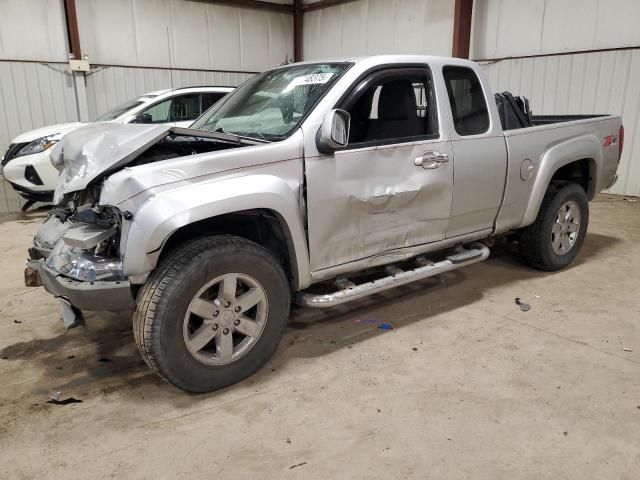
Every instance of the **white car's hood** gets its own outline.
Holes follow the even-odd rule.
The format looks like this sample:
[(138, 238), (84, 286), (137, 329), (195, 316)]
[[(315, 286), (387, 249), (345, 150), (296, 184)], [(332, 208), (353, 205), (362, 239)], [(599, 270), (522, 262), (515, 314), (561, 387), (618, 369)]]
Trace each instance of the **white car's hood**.
[(61, 136), (78, 128), (86, 124), (80, 122), (73, 122), (69, 123), (57, 124), (39, 128), (22, 134), (14, 138), (11, 143), (26, 143), (47, 136), (55, 135), (59, 134)]
[(168, 125), (164, 125), (101, 123), (88, 124), (65, 135), (60, 142), (55, 145), (50, 154), (52, 161), (58, 169), (63, 168), (54, 195), (54, 203), (58, 203), (64, 194), (84, 189), (88, 184), (102, 174), (111, 171), (128, 162), (137, 155), (160, 139), (168, 134), (172, 127)]

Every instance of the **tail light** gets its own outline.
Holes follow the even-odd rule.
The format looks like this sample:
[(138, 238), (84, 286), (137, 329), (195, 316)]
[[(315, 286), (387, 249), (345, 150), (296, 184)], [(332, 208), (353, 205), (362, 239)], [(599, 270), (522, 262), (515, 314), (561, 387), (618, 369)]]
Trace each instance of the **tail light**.
[(619, 143), (618, 141), (619, 149), (619, 155), (618, 160), (619, 162), (622, 154), (624, 143), (624, 126), (621, 125), (619, 132)]

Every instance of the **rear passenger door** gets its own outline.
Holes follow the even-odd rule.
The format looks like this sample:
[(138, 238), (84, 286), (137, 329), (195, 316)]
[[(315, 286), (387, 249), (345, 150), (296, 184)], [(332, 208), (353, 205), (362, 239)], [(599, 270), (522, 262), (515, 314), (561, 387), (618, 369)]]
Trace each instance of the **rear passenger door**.
[(201, 93), (188, 93), (190, 94), (179, 95), (173, 98), (169, 115), (169, 122), (176, 127), (189, 127), (195, 119), (199, 117), (201, 112)]
[(494, 98), (489, 98), (474, 70), (468, 67), (454, 66), (444, 66), (443, 75), (448, 96), (452, 120), (453, 166), (454, 171), (453, 198), (451, 217), (446, 234), (448, 238), (492, 228), (502, 202), (507, 170), (507, 153), (505, 141), (500, 124), (492, 121), (489, 105), (495, 110)]
[(378, 70), (367, 75), (357, 83), (336, 106), (350, 112), (351, 126), (347, 148), (330, 155), (305, 158), (311, 269), (315, 271), (417, 245), (444, 239), (451, 207), (453, 176), (453, 169), (450, 163), (451, 144), (440, 126), (433, 81), (430, 70), (426, 66)]
[(154, 104), (138, 114), (137, 117), (145, 120), (139, 121), (137, 123), (167, 124), (180, 127), (188, 127), (200, 115), (201, 101), (201, 93), (190, 93), (188, 94), (178, 95)]

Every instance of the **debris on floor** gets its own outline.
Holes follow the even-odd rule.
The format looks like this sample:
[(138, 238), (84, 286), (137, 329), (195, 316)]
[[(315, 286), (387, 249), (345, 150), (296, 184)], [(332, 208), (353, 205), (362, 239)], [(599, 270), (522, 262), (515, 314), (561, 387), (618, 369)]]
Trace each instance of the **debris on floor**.
[(380, 322), (379, 324), (377, 320), (367, 319), (365, 320), (361, 319), (357, 319), (353, 321), (356, 323), (369, 324), (377, 324), (377, 328), (381, 330), (396, 330), (393, 324), (389, 322)]
[(632, 352), (634, 351), (630, 348), (623, 348), (623, 351), (626, 352)]
[(23, 290), (14, 294), (14, 296), (18, 296), (34, 291), (39, 289), (39, 287), (35, 287), (25, 290)]
[(14, 319), (16, 320), (12, 321), (16, 324), (19, 324), (24, 323), (20, 320)]
[(81, 322), (82, 319), (80, 311), (71, 306), (71, 304), (67, 301), (60, 299), (59, 302), (62, 319), (66, 330), (77, 327)]
[(520, 307), (521, 311), (526, 312), (530, 310), (531, 308), (529, 304), (522, 302), (520, 298), (516, 296), (515, 300), (515, 304), (516, 304)]
[(102, 357), (98, 359), (98, 362), (104, 363), (111, 362), (113, 361), (109, 358), (103, 357)]
[(307, 462), (301, 462), (303, 463), (296, 464), (289, 467), (289, 469), (293, 469), (298, 467), (303, 466), (307, 464)]
[(62, 395), (60, 391), (58, 391), (51, 395), (49, 400), (45, 403), (59, 405), (67, 405), (77, 403), (83, 403), (83, 401), (72, 397), (68, 397), (61, 400)]

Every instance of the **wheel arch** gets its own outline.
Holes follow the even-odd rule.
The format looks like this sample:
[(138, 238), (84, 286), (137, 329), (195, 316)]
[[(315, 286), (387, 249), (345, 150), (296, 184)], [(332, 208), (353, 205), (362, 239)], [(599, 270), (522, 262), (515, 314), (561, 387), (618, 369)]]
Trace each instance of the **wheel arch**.
[(306, 237), (298, 195), (282, 178), (270, 175), (253, 175), (222, 180), (215, 182), (167, 192), (152, 197), (134, 213), (133, 219), (126, 227), (121, 243), (125, 273), (134, 279), (134, 283), (142, 283), (146, 277), (156, 266), (161, 257), (185, 239), (215, 234), (234, 234), (261, 244), (280, 256), (287, 256), (283, 263), (290, 271), (292, 288), (304, 288), (310, 284), (309, 261)]
[(171, 233), (164, 242), (158, 254), (158, 262), (162, 261), (169, 253), (186, 241), (196, 238), (216, 235), (229, 234), (244, 238), (262, 246), (272, 253), (281, 264), (290, 281), (291, 286), (294, 291), (299, 288), (300, 280), (297, 265), (297, 254), (290, 230), (282, 215), (272, 209), (252, 209), (240, 211), (231, 212), (208, 218), (184, 225)]
[(597, 193), (598, 176), (602, 162), (602, 152), (600, 143), (595, 135), (589, 134), (570, 139), (553, 146), (544, 152), (541, 158), (537, 176), (524, 215), (522, 226), (532, 225), (537, 216), (545, 194), (550, 185), (554, 183), (575, 183), (584, 188), (589, 201), (593, 199)]

